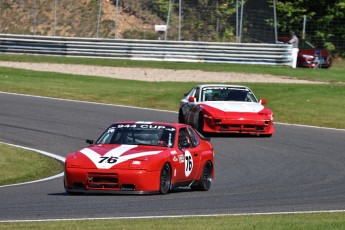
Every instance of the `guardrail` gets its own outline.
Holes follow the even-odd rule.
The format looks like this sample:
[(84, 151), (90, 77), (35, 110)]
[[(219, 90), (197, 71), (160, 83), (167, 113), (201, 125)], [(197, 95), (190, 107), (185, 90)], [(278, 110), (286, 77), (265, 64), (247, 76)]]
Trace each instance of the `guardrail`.
[(291, 46), (284, 44), (244, 43), (195, 42), (189, 41), (173, 41), (151, 40), (106, 39), (41, 36), (18, 35), (8, 34), (0, 34), (0, 53), (19, 54), (49, 55), (54, 56), (79, 57), (117, 59), (139, 60), (156, 61), (189, 62), (224, 63), (258, 64), (271, 65), (290, 65)]

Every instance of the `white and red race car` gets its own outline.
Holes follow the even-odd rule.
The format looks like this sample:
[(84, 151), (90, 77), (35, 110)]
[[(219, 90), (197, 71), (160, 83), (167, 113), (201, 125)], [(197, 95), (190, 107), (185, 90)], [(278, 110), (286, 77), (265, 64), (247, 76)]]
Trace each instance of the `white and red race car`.
[(71, 194), (78, 193), (93, 193), (98, 192), (112, 193), (135, 194), (157, 193), (166, 194), (172, 189), (178, 187), (189, 187), (193, 190), (206, 191), (210, 189), (211, 182), (214, 177), (214, 150), (209, 138), (203, 136), (188, 125), (175, 123), (128, 121), (114, 123), (106, 129), (97, 141), (88, 140), (89, 146), (81, 149), (68, 155), (65, 162), (64, 185), (66, 192)]
[(179, 123), (189, 124), (200, 132), (203, 133), (227, 133), (252, 134), (269, 137), (275, 132), (273, 121), (273, 112), (262, 105), (266, 103), (266, 99), (258, 100), (253, 93), (248, 87), (239, 85), (207, 84), (203, 85), (198, 85), (192, 88), (190, 92), (185, 94), (185, 96), (180, 102), (180, 106), (178, 118)]

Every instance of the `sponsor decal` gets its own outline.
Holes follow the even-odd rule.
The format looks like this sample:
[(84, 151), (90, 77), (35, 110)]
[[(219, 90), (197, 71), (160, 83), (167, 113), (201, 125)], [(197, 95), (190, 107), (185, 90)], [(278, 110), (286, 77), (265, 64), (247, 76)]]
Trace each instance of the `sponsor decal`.
[(179, 159), (179, 163), (183, 163), (185, 158), (184, 157), (183, 155), (179, 155), (178, 157)]
[(120, 128), (133, 128), (150, 129), (166, 129), (170, 131), (171, 130), (176, 130), (173, 128), (169, 127), (169, 128), (165, 126), (159, 125), (155, 125), (148, 123), (143, 123), (141, 124), (119, 124), (115, 127)]
[(141, 165), (141, 161), (134, 161), (133, 160), (132, 165)]
[(172, 152), (171, 150), (171, 155), (174, 155), (178, 153), (176, 152), (178, 151), (174, 150)]
[(175, 157), (174, 155), (173, 160), (175, 162), (179, 160), (176, 156)]

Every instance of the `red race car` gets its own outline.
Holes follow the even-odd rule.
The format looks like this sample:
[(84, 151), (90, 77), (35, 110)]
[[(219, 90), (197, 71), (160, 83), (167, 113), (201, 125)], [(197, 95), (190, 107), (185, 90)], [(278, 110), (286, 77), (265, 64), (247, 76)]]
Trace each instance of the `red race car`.
[(191, 89), (180, 102), (180, 106), (178, 118), (179, 123), (189, 124), (200, 132), (203, 133), (227, 133), (250, 134), (254, 134), (267, 137), (269, 137), (275, 132), (273, 121), (273, 112), (262, 105), (266, 103), (266, 100), (258, 100), (253, 93), (248, 87), (236, 85), (218, 85), (213, 84), (209, 85), (198, 85)]
[(157, 193), (166, 194), (172, 189), (178, 187), (189, 187), (193, 190), (206, 191), (210, 189), (211, 182), (214, 177), (214, 150), (209, 138), (205, 137), (188, 125), (174, 123), (152, 122), (131, 122), (117, 122), (108, 127), (95, 143), (91, 140), (87, 140), (90, 146), (69, 154), (66, 158), (65, 164), (64, 183), (66, 192), (71, 194), (75, 193), (96, 192), (135, 194)]

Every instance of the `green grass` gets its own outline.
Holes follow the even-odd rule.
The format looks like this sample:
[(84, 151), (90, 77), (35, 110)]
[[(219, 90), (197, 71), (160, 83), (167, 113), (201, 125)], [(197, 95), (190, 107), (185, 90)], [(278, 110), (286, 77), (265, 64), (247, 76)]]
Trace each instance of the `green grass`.
[(12, 184), (35, 180), (55, 175), (61, 172), (63, 168), (61, 162), (58, 161), (46, 156), (33, 151), (31, 151), (15, 147), (0, 143), (0, 176), (0, 185)]
[(285, 229), (292, 230), (301, 230), (308, 229), (319, 230), (330, 229), (334, 230), (339, 229), (344, 229), (345, 225), (345, 212), (340, 212), (338, 213), (323, 213), (301, 214), (260, 215), (223, 216), (210, 217), (166, 218), (140, 219), (97, 220), (61, 221), (12, 223), (0, 223), (0, 228), (15, 229), (71, 229), (75, 230), (96, 229), (118, 229), (122, 230), (129, 229), (138, 229), (142, 230), (161, 229), (169, 230), (182, 229), (186, 230), (205, 229), (222, 229), (226, 230), (230, 229), (234, 230), (245, 229), (268, 229), (281, 230)]

